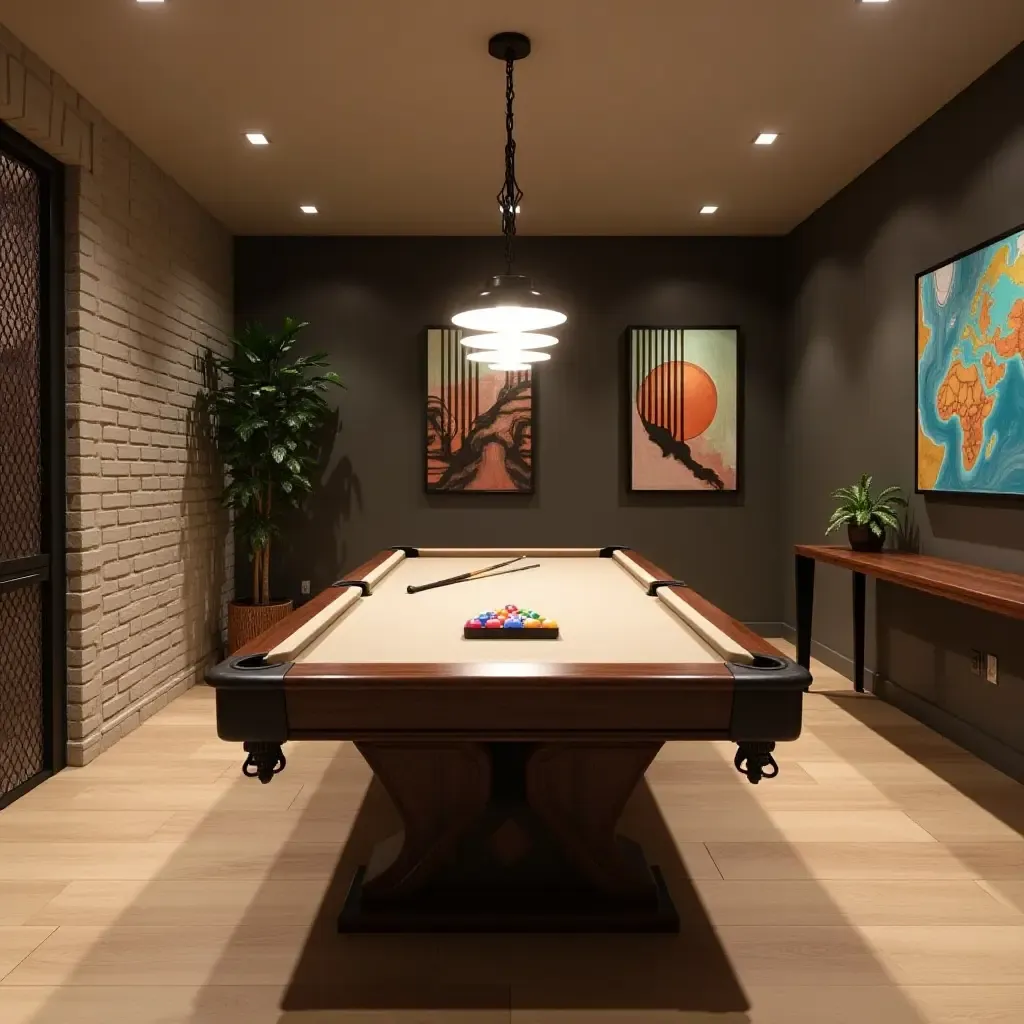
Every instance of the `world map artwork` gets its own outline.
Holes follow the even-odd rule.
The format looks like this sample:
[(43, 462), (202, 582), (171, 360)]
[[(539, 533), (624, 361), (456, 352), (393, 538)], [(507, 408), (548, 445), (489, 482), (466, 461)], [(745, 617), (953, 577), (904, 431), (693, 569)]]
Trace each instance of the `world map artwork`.
[(918, 437), (917, 442), (917, 481), (919, 491), (935, 491), (1024, 495), (1024, 231), (1019, 231), (918, 277), (917, 372)]

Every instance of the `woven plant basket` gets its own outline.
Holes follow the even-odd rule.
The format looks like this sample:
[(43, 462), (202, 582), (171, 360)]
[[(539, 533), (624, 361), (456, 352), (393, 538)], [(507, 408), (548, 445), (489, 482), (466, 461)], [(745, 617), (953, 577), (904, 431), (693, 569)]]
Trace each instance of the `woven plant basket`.
[(228, 609), (228, 653), (232, 654), (286, 617), (293, 609), (293, 602), (289, 600), (262, 605), (255, 605), (245, 602), (230, 602)]

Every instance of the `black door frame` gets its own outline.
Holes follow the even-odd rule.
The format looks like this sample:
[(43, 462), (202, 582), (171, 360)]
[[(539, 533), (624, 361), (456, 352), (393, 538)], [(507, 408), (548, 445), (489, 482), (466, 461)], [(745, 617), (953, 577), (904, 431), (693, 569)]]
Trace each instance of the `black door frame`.
[(38, 173), (40, 187), (40, 257), (41, 279), (40, 414), (42, 471), (42, 554), (4, 563), (0, 573), (0, 590), (36, 583), (43, 585), (43, 616), (44, 770), (0, 798), (2, 808), (66, 766), (67, 716), (66, 535), (65, 305), (64, 275), (65, 265), (65, 176), (64, 165), (0, 121), (0, 151)]

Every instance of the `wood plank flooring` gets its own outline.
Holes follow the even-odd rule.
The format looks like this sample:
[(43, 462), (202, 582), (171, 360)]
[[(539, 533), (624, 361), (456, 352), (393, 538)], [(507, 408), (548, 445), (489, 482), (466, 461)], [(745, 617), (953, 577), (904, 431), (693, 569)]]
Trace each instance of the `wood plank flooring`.
[(5, 1024), (414, 1024), (953, 1024), (1020, 1024), (1024, 1019), (1024, 788), (817, 664), (801, 739), (780, 748), (781, 777), (754, 788), (732, 770), (730, 744), (668, 744), (626, 810), (623, 830), (641, 840), (664, 872), (685, 924), (680, 936), (338, 936), (333, 923), (352, 872), (377, 838), (394, 828), (394, 812), (358, 754), (346, 744), (290, 744), (288, 771), (267, 787), (239, 777), (240, 750), (215, 738), (213, 692), (202, 686), (186, 694), (85, 769), (67, 770), (0, 814), (0, 1020)]

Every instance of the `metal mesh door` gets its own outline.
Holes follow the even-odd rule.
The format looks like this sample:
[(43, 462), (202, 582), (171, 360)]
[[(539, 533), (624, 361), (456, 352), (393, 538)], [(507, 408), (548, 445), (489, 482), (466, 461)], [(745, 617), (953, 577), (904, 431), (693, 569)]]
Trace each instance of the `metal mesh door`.
[(7, 794), (30, 780), (45, 769), (45, 730), (42, 649), (42, 606), (40, 586), (36, 584), (0, 592), (0, 797)]
[(0, 150), (0, 801), (47, 769), (47, 673), (45, 661), (46, 607), (50, 560), (44, 529), (43, 337), (44, 261), (44, 180), (38, 170)]

